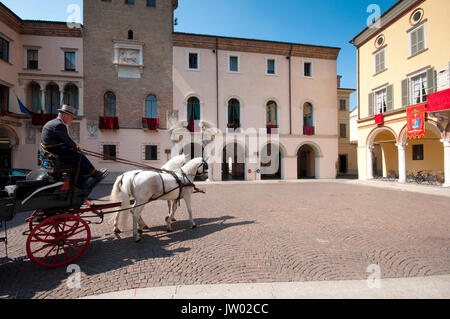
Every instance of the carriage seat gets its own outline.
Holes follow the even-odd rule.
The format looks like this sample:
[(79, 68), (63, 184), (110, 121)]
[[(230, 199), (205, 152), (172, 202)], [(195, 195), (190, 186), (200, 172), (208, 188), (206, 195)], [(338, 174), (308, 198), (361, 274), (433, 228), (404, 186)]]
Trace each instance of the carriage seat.
[(60, 157), (56, 155), (49, 154), (39, 149), (38, 154), (38, 166), (39, 166), (46, 171), (50, 173), (54, 173), (56, 169), (57, 170), (59, 171), (70, 170), (75, 170), (73, 169), (75, 168), (70, 165), (65, 164), (61, 162)]

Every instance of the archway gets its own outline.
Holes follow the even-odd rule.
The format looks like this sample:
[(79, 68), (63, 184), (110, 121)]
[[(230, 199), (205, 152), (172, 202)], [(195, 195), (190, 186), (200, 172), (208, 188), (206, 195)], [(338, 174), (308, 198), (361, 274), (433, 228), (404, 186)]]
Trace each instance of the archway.
[(245, 180), (245, 148), (241, 144), (237, 143), (230, 143), (225, 146), (223, 150), (222, 171), (222, 180), (224, 181), (241, 180)]
[(278, 180), (282, 179), (282, 161), (283, 157), (282, 150), (277, 144), (270, 143), (265, 145), (261, 152), (261, 180)]
[(392, 177), (396, 178), (399, 176), (398, 159), (397, 138), (394, 131), (389, 128), (382, 128), (376, 129), (369, 135), (367, 146), (368, 144), (367, 155), (367, 173), (368, 178), (385, 177)]
[(313, 179), (317, 177), (315, 172), (316, 170), (316, 162), (315, 164), (316, 155), (315, 150), (310, 145), (306, 144), (299, 148), (297, 155), (297, 175), (298, 179)]

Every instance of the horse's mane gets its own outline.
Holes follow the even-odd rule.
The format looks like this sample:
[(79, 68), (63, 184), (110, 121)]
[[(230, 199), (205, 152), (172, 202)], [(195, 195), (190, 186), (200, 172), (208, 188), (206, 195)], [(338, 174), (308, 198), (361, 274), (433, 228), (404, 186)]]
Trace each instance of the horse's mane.
[(162, 168), (162, 169), (169, 170), (174, 170), (182, 167), (186, 164), (187, 160), (188, 159), (186, 155), (182, 154), (175, 157), (174, 157), (165, 164)]

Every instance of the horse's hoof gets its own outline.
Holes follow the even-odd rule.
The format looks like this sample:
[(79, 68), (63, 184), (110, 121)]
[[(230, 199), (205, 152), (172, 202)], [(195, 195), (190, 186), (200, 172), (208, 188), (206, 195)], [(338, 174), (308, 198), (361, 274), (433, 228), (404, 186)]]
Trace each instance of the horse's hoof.
[(144, 227), (143, 225), (143, 230), (149, 230), (150, 229), (149, 226), (145, 225)]
[(169, 233), (173, 232), (173, 229), (171, 228), (167, 228), (167, 230)]
[(121, 230), (117, 228), (115, 228), (114, 231), (115, 234), (120, 234), (121, 232)]
[(176, 222), (177, 221), (175, 217), (173, 217), (172, 220), (172, 222)]

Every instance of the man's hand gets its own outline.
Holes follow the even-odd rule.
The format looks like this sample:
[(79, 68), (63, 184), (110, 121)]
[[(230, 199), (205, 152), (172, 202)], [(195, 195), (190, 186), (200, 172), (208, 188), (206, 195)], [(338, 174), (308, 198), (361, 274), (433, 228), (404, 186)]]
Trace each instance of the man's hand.
[(77, 146), (77, 151), (80, 152), (81, 152), (81, 150), (80, 146)]

